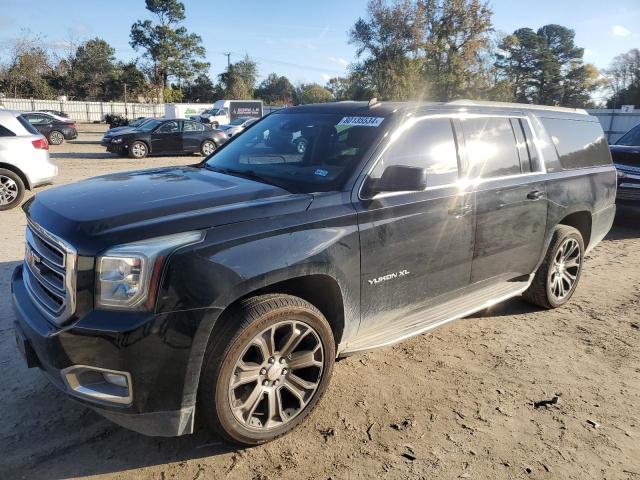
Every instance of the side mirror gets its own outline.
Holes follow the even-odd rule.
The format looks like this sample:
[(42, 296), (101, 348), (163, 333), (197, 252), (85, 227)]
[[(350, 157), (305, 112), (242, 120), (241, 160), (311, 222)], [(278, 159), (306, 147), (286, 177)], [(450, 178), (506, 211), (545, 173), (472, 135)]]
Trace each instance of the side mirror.
[(391, 165), (385, 169), (380, 179), (375, 179), (368, 177), (363, 187), (363, 193), (367, 198), (371, 198), (378, 193), (408, 191), (423, 191), (427, 186), (427, 182), (426, 169), (415, 167), (396, 165)]

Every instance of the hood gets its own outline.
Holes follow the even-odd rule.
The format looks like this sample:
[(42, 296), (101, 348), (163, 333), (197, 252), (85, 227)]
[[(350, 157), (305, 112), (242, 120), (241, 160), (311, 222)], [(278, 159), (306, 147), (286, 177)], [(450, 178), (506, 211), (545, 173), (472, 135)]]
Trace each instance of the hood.
[(205, 229), (226, 224), (303, 211), (310, 205), (313, 196), (305, 194), (292, 194), (278, 187), (215, 172), (198, 167), (172, 167), (107, 175), (40, 192), (23, 207), (29, 218), (76, 247), (79, 254), (92, 255), (106, 247), (152, 237), (198, 229)]
[(104, 136), (113, 136), (125, 134), (130, 133), (136, 130), (136, 127), (122, 126), (120, 127), (116, 127), (107, 131)]
[(636, 169), (640, 168), (640, 146), (610, 145), (610, 150), (613, 162), (617, 165), (624, 167), (635, 167)]

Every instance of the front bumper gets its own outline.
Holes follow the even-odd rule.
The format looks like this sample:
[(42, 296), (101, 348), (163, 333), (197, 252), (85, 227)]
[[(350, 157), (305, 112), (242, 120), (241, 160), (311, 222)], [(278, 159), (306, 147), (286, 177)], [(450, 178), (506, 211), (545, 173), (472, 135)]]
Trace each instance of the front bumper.
[[(16, 337), (26, 339), (26, 348), (32, 350), (31, 366), (40, 367), (52, 384), (72, 398), (91, 408), (116, 423), (143, 434), (155, 436), (176, 436), (193, 432), (195, 405), (195, 396), (193, 392), (187, 395), (184, 387), (189, 361), (189, 354), (195, 326), (188, 323), (188, 314), (165, 314), (92, 311), (80, 319), (72, 319), (70, 324), (62, 328), (53, 325), (44, 318), (31, 299), (24, 284), (22, 266), (18, 266), (14, 272), (11, 284), (12, 299), (16, 315), (14, 326)], [(62, 375), (62, 370), (75, 365), (87, 365), (103, 369), (130, 373), (133, 398), (131, 405), (118, 405), (82, 397), (69, 388)]]

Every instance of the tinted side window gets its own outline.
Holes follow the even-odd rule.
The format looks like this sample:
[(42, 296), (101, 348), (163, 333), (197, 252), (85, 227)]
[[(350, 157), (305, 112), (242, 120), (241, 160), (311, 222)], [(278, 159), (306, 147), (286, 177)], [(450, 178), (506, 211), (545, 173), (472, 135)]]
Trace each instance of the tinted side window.
[(164, 124), (159, 128), (158, 128), (156, 132), (159, 133), (175, 133), (180, 131), (180, 126), (178, 122), (176, 121), (171, 121)]
[(582, 121), (566, 119), (546, 118), (541, 118), (542, 123), (548, 132), (556, 148), (563, 170), (611, 164), (611, 159), (607, 142), (599, 122)]
[(16, 136), (15, 135), (15, 134), (4, 126), (0, 125), (0, 137)]
[(412, 126), (401, 134), (386, 150), (382, 155), (371, 174), (372, 178), (380, 178), (385, 168), (390, 165), (398, 165), (425, 168), (427, 172), (427, 187), (444, 185), (454, 183), (458, 180), (458, 163), (456, 145), (450, 120), (439, 118), (437, 119), (426, 119), (418, 121)]
[(462, 120), (462, 125), (468, 157), (471, 165), (472, 177), (488, 178), (520, 174), (521, 170), (519, 153), (513, 129), (509, 118), (468, 118)]
[(25, 119), (23, 115), (21, 115), (17, 117), (17, 118), (21, 125), (30, 133), (34, 135), (40, 135), (40, 132), (34, 127)]
[(185, 126), (183, 128), (184, 132), (193, 132), (204, 131), (204, 127), (203, 125), (198, 123), (185, 121), (183, 125)]
[(640, 125), (635, 127), (629, 131), (619, 139), (616, 143), (616, 145), (631, 146), (640, 146)]

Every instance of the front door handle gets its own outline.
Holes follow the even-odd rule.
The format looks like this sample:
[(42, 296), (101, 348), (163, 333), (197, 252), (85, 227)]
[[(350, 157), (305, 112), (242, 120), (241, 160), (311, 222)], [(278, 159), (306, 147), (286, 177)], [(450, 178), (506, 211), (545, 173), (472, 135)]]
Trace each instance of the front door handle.
[(532, 200), (538, 200), (545, 197), (545, 192), (537, 190), (535, 190), (530, 192), (527, 195), (527, 199)]
[(471, 204), (465, 204), (460, 206), (452, 208), (448, 210), (448, 214), (457, 218), (460, 218), (465, 216), (472, 212), (473, 209)]

